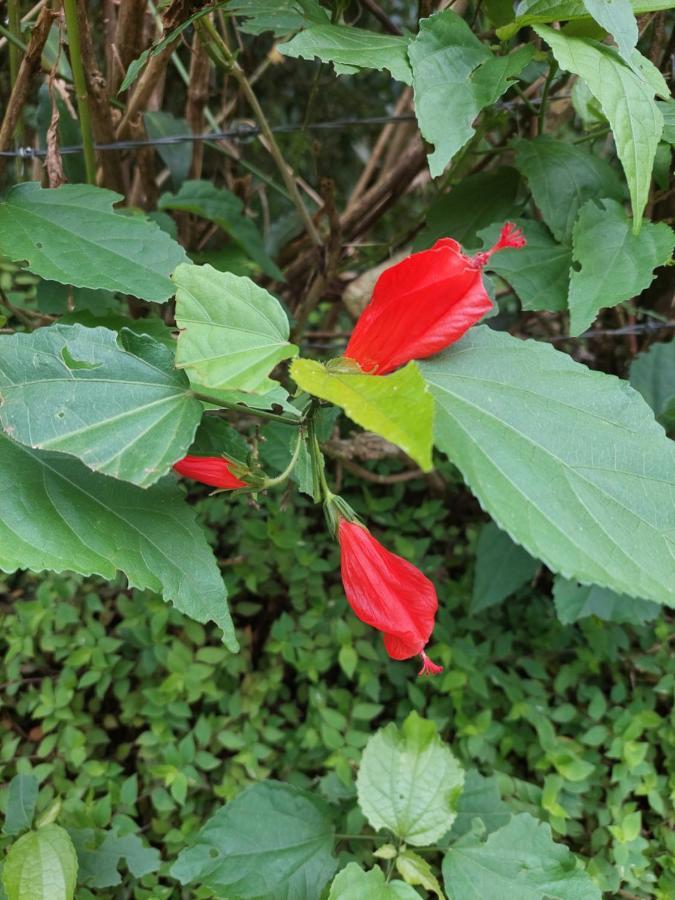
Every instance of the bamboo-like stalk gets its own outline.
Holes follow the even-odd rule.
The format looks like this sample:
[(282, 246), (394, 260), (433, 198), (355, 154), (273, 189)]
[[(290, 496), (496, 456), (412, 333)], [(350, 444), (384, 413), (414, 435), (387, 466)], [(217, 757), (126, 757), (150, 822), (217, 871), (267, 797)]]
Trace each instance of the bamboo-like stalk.
[(208, 53), (209, 43), (216, 49), (217, 55), (214, 60), (232, 75), (239, 85), (258, 122), (261, 131), (267, 142), (268, 148), (293, 202), (303, 222), (308, 235), (315, 247), (322, 248), (323, 242), (311, 216), (305, 206), (290, 168), (283, 156), (266, 117), (248, 79), (222, 37), (207, 15), (197, 23), (197, 28), (204, 35)]
[(87, 84), (82, 58), (78, 13), (77, 0), (63, 0), (63, 6), (68, 38), (70, 62), (75, 87), (77, 104), (81, 130), (87, 183), (96, 184), (96, 164), (92, 126)]
[[(12, 90), (15, 86), (23, 53), (21, 46), (21, 25), (20, 0), (8, 0), (8, 24), (9, 32), (14, 39), (9, 44), (9, 56), (10, 84)], [(23, 125), (20, 118), (16, 126), (14, 135), (18, 145), (22, 144), (23, 134)], [(20, 167), (16, 167), (18, 172)]]

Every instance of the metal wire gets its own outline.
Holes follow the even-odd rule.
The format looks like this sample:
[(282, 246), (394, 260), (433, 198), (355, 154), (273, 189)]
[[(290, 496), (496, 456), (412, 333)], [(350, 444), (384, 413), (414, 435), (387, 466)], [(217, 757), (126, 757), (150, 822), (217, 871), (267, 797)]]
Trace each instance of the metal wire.
[[(178, 135), (95, 144), (95, 149), (99, 151), (116, 151), (149, 147), (224, 140), (247, 141), (260, 135), (261, 129), (257, 126), (242, 122), (227, 130), (195, 134)], [(359, 118), (352, 118), (312, 123), (305, 125), (280, 125), (271, 127), (275, 133), (292, 133), (307, 130), (324, 130), (373, 125), (400, 124), (415, 121), (414, 113), (395, 116), (382, 116)], [(25, 159), (45, 158), (47, 150), (30, 147), (21, 147), (15, 150), (0, 151), (0, 156), (4, 157)], [(83, 149), (82, 144), (59, 147), (60, 156), (81, 153)]]

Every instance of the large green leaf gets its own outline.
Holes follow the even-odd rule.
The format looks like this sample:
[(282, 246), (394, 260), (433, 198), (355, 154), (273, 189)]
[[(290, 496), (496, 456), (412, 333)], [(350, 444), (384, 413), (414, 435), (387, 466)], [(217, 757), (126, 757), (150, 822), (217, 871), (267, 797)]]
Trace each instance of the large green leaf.
[(664, 128), (662, 136), (663, 140), (671, 144), (675, 144), (675, 100), (670, 99), (666, 101), (656, 101), (658, 107), (664, 119)]
[(570, 311), (570, 334), (579, 335), (588, 328), (601, 308), (614, 306), (639, 295), (653, 281), (655, 268), (664, 264), (670, 259), (675, 243), (675, 233), (667, 224), (644, 221), (639, 234), (633, 234), (631, 221), (620, 204), (611, 200), (603, 200), (601, 206), (589, 200), (581, 209), (573, 231), (573, 257), (578, 265), (571, 270), (568, 304)]
[(39, 786), (37, 779), (33, 774), (17, 774), (10, 782), (7, 801), (5, 822), (3, 828), (5, 834), (15, 835), (30, 827), (32, 823), (38, 796)]
[(581, 619), (594, 615), (603, 620), (636, 625), (640, 625), (657, 617), (660, 610), (659, 605), (647, 600), (634, 599), (597, 585), (581, 585), (558, 576), (555, 581), (553, 595), (557, 617), (563, 625), (571, 624)]
[(246, 216), (243, 204), (237, 196), (226, 189), (217, 187), (209, 181), (191, 180), (184, 182), (177, 194), (162, 194), (157, 207), (163, 210), (175, 210), (188, 212), (213, 222), (233, 239), (260, 267), (269, 276), (283, 281), (283, 274), (266, 252), (261, 235), (253, 222)]
[(434, 722), (420, 718), (414, 711), (406, 718), (400, 731), (394, 723), (387, 725), (370, 738), (364, 751), (357, 781), (359, 806), (373, 828), (377, 829), (386, 828), (407, 843), (417, 846), (432, 844), (443, 836), (453, 825), (464, 778), (463, 770), (448, 747), (440, 740)]
[(291, 376), (304, 391), (340, 406), (353, 421), (367, 430), (373, 431), (400, 447), (427, 472), (432, 468), (431, 454), (433, 443), (433, 402), (417, 366), (412, 362), (392, 374), (384, 376), (362, 374), (358, 369), (349, 369), (349, 360), (338, 360), (325, 366), (313, 360), (300, 359), (294, 361), (291, 368)]
[(631, 363), (629, 376), (630, 382), (642, 395), (654, 411), (655, 415), (668, 428), (675, 427), (675, 340), (653, 344), (647, 352), (638, 355)]
[(567, 847), (553, 842), (549, 825), (538, 821), (526, 812), (514, 817), (503, 827), (491, 834), (485, 843), (456, 846), (449, 849), (443, 861), (443, 874), (446, 890), (453, 900), (485, 900), (491, 898), (502, 900), (600, 900), (601, 892), (586, 872), (577, 866), (575, 857)]
[(476, 248), (479, 243), (477, 238), (478, 232), (495, 222), (501, 226), (506, 219), (513, 218), (513, 210), (520, 181), (519, 173), (511, 167), (501, 167), (495, 171), (476, 173), (463, 179), (447, 193), (443, 194), (432, 203), (427, 212), (426, 225), (414, 241), (413, 250), (427, 249), (437, 240), (443, 237), (452, 237), (466, 248)]
[(42, 189), (37, 182), (15, 185), (0, 200), (0, 246), (4, 255), (14, 260), (26, 260), (31, 271), (46, 279), (81, 287), (121, 292), (152, 301), (163, 301), (175, 292), (169, 276), (176, 266), (187, 259), (184, 250), (155, 224), (140, 216), (118, 214), (112, 206), (123, 198), (117, 193), (87, 185), (66, 185), (53, 189)]
[(630, 0), (583, 0), (584, 6), (593, 19), (609, 34), (613, 37), (622, 57), (629, 62), (638, 39), (638, 32), (637, 23)]
[(30, 333), (0, 337), (0, 425), (11, 438), (36, 449), (54, 450), (76, 456), (93, 470), (146, 487), (159, 479), (189, 448), (203, 412), (201, 403), (192, 396), (187, 377), (173, 368), (173, 352), (150, 337), (124, 330), (119, 333), (103, 328), (90, 329), (79, 325), (56, 325)]
[(638, 232), (648, 197), (654, 158), (663, 128), (663, 117), (654, 100), (654, 88), (628, 66), (613, 48), (588, 39), (567, 36), (544, 25), (535, 26), (535, 31), (549, 44), (558, 63), (562, 68), (582, 78), (600, 105), (611, 126), (618, 155), (623, 167), (629, 188), (634, 216), (634, 230)]
[(589, 370), (547, 344), (525, 341), (477, 325), (455, 346), (419, 364), (436, 400), (436, 443), (461, 470), (466, 482), (498, 525), (534, 556), (544, 561), (552, 570), (585, 583), (596, 583), (630, 595), (675, 606), (675, 445), (667, 439), (644, 400), (626, 383), (612, 376)]
[(544, 135), (531, 140), (518, 140), (513, 143), (517, 168), (526, 179), (543, 218), (557, 241), (570, 243), (574, 223), (579, 209), (588, 199), (608, 197), (617, 200), (624, 200), (625, 188), (616, 171), (607, 161), (576, 145)]
[(180, 611), (201, 622), (214, 621), (223, 631), (224, 643), (233, 651), (238, 647), (227, 605), (225, 587), (212, 553), (190, 507), (185, 504), (179, 487), (169, 478), (145, 490), (93, 472), (77, 460), (52, 453), (32, 451), (0, 435), (0, 569), (9, 573), (19, 569), (70, 571), (112, 579), (120, 569), (125, 574), (131, 586), (158, 591)]
[(412, 76), (407, 55), (408, 39), (394, 35), (382, 34), (350, 26), (327, 24), (313, 24), (286, 43), (278, 45), (277, 49), (283, 54), (290, 57), (312, 59), (316, 56), (323, 61), (333, 63), (336, 74), (356, 74), (362, 69), (387, 69), (394, 78), (407, 84), (411, 84)]
[(332, 882), (328, 900), (374, 900), (419, 900), (420, 895), (409, 885), (401, 881), (386, 881), (382, 870), (376, 867), (366, 872), (356, 863), (352, 862), (341, 870)]
[[(544, 224), (530, 219), (513, 219), (525, 236), (528, 244), (518, 249), (505, 249), (491, 257), (486, 265), (486, 269), (500, 276), (511, 286), (519, 298), (523, 309), (558, 311), (566, 309), (569, 286), (569, 273), (572, 260), (571, 248), (554, 240)], [(498, 238), (499, 227), (494, 225), (479, 234), (485, 248), (492, 246)]]
[(5, 891), (9, 900), (72, 900), (75, 890), (78, 866), (76, 854), (68, 833), (58, 825), (52, 824), (35, 831), (28, 832), (14, 843), (7, 854), (2, 874)]
[(496, 57), (472, 32), (468, 24), (452, 10), (446, 10), (421, 21), (419, 33), (410, 43), (408, 53), (412, 68), (416, 113), (422, 135), (436, 147), (429, 157), (430, 172), (433, 177), (440, 175), (456, 153), (464, 146), (474, 133), (473, 124), (480, 111), (495, 102), (510, 86), (511, 82), (531, 59), (534, 51), (530, 46), (522, 47), (508, 56)]
[(500, 603), (518, 589), (531, 580), (541, 565), (521, 547), (513, 542), (508, 535), (491, 522), (483, 526), (476, 546), (476, 566), (470, 612), (475, 613)]
[(246, 277), (220, 272), (209, 265), (180, 265), (173, 276), (176, 286), (176, 321), (181, 329), (176, 359), (177, 366), (186, 369), (191, 380), (208, 388), (227, 389), (265, 393), (278, 385), (266, 376), (281, 361), (297, 354), (299, 348), (288, 342), (289, 322), (280, 304), (273, 296)]
[[(589, 19), (589, 10), (583, 0), (523, 0), (517, 7), (515, 20), (496, 31), (501, 40), (507, 40), (517, 33), (523, 27), (535, 24), (570, 20)], [(631, 8), (635, 15), (672, 8), (672, 0), (631, 0)]]
[(182, 851), (170, 873), (183, 884), (197, 884), (210, 888), (217, 896), (263, 900), (316, 900), (334, 872), (338, 863), (332, 855), (334, 834), (328, 809), (318, 798), (294, 786), (273, 781), (265, 781), (250, 786), (212, 816), (199, 831), (194, 846)]

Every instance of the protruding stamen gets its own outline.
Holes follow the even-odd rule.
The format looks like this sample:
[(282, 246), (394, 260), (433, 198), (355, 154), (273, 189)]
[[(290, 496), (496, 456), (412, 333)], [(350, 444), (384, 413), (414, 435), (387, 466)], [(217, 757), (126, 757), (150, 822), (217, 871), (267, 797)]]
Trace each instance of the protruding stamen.
[(526, 245), (526, 240), (521, 229), (517, 228), (515, 224), (511, 222), (507, 222), (502, 229), (498, 241), (489, 250), (478, 253), (472, 257), (472, 261), (475, 266), (480, 268), (484, 267), (492, 255), (500, 250), (510, 248), (518, 249)]
[(443, 671), (443, 667), (432, 662), (424, 651), (421, 651), (421, 656), (423, 663), (422, 667), (418, 673), (418, 676), (430, 676), (439, 674)]

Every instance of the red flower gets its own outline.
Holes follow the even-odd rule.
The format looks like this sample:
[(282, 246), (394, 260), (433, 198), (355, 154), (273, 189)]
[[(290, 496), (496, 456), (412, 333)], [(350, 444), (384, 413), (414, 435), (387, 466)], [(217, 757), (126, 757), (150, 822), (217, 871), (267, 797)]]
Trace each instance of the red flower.
[(420, 654), (423, 664), (419, 674), (438, 674), (443, 668), (431, 662), (424, 651), (434, 627), (434, 619), (438, 606), (436, 591), (430, 580), (411, 563), (389, 551), (378, 542), (365, 527), (341, 518), (338, 527), (338, 538), (341, 550), (341, 573), (346, 596), (351, 607), (359, 619), (382, 632), (386, 650), (393, 659), (403, 660)]
[(232, 489), (248, 487), (247, 483), (239, 479), (233, 472), (230, 463), (222, 457), (212, 456), (205, 457), (188, 455), (174, 464), (173, 469), (181, 475), (214, 487), (222, 489)]
[(468, 258), (463, 254), (459, 243), (450, 238), (440, 239), (431, 249), (414, 254), (386, 270), (377, 281), (371, 300), (359, 319), (353, 331), (344, 356), (356, 361), (366, 373), (384, 375), (412, 360), (435, 354), (456, 341), (492, 307), (482, 283), (481, 270), (492, 254), (503, 248), (525, 246), (525, 239), (512, 223), (507, 223), (502, 230), (498, 242), (489, 250)]

